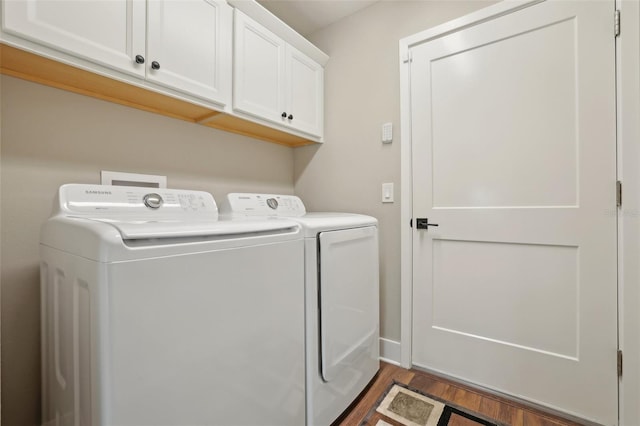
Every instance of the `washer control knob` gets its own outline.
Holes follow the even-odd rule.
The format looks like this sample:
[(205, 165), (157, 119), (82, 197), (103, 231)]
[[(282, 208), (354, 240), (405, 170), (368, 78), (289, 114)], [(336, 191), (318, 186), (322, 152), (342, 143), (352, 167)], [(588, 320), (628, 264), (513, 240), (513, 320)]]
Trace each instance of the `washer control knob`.
[(144, 196), (143, 199), (144, 204), (149, 208), (153, 209), (157, 209), (161, 207), (163, 204), (163, 199), (161, 195), (156, 193), (149, 193)]
[(278, 208), (278, 201), (274, 198), (270, 198), (266, 200), (267, 204), (270, 208), (274, 210)]

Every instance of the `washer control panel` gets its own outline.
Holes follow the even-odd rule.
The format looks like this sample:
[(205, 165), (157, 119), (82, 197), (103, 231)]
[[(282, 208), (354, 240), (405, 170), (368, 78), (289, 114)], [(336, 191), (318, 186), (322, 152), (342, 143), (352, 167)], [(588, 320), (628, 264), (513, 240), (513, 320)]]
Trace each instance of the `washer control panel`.
[(296, 217), (303, 216), (306, 212), (305, 206), (299, 197), (292, 195), (264, 194), (245, 193), (231, 193), (227, 195), (226, 202), (221, 205), (221, 211), (226, 214), (230, 214), (234, 216), (267, 216)]
[(134, 216), (143, 219), (149, 218), (178, 219), (186, 217), (208, 219), (217, 219), (218, 213), (218, 208), (211, 194), (203, 191), (177, 190), (171, 189), (100, 185), (67, 184), (61, 187), (58, 193), (58, 209), (68, 215), (88, 217), (111, 217)]

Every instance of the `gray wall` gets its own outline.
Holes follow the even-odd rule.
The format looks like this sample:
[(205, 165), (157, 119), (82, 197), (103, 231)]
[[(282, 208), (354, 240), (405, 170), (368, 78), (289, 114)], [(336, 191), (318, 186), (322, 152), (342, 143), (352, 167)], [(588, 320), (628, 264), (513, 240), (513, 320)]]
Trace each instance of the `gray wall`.
[(99, 170), (110, 170), (167, 175), (169, 187), (206, 190), (221, 200), (227, 192), (238, 191), (293, 193), (293, 149), (247, 138), (58, 90), (5, 76), (1, 78), (1, 139), (0, 164), (1, 200), (0, 219), (2, 261), (1, 266), (2, 423), (6, 426), (37, 424), (40, 415), (40, 316), (38, 243), (40, 226), (50, 214), (55, 191), (63, 183), (99, 183)]
[[(490, 5), (495, 1), (408, 1), (397, 0), (379, 2), (335, 24), (311, 35), (309, 40), (330, 56), (325, 73), (325, 145), (299, 148), (295, 150), (295, 191), (305, 202), (309, 210), (330, 210), (366, 213), (378, 218), (380, 225), (381, 277), (381, 336), (396, 341), (400, 339), (400, 112), (398, 43), (400, 39)], [(393, 182), (395, 186), (395, 204), (381, 204), (381, 186), (382, 182)], [(394, 142), (390, 145), (381, 145), (381, 124), (392, 121), (394, 128)]]

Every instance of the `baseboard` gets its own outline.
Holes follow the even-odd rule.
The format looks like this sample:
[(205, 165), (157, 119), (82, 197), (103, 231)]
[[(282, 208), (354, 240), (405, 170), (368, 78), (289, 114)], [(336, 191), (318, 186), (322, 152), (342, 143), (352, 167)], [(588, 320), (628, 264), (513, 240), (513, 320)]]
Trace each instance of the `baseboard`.
[(383, 338), (380, 338), (380, 359), (388, 363), (399, 366), (401, 365), (401, 346), (400, 342), (395, 341)]

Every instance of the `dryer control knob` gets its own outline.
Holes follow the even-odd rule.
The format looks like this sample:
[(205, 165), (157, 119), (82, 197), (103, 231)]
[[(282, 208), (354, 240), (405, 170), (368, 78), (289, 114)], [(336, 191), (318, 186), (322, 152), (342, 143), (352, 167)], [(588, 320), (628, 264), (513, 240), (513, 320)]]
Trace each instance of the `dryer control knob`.
[(146, 206), (153, 209), (157, 209), (161, 207), (163, 203), (163, 199), (161, 195), (156, 193), (148, 193), (150, 194), (146, 194), (143, 198), (143, 201), (145, 205)]

